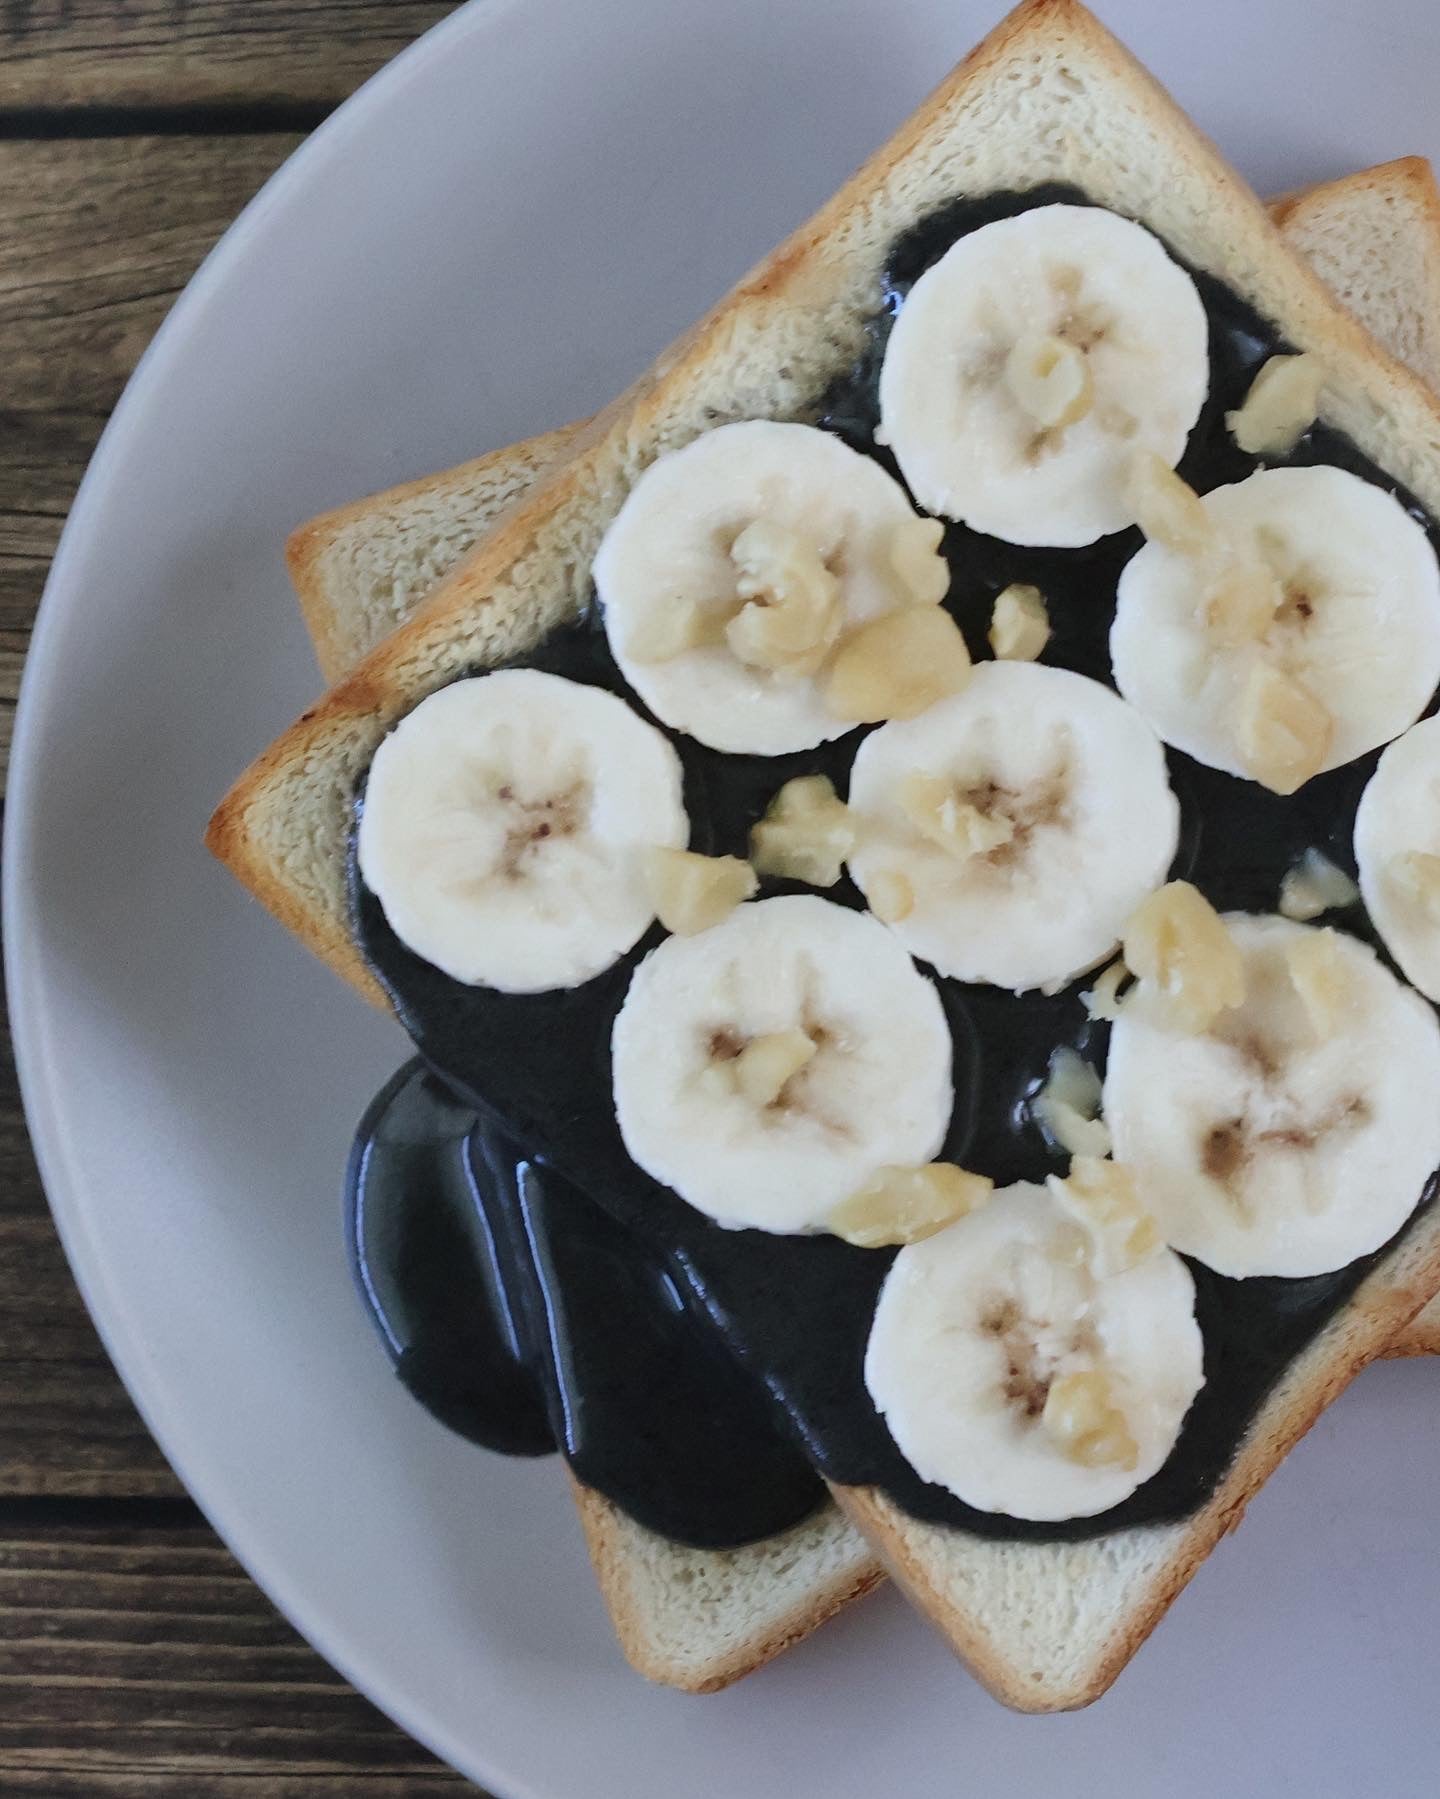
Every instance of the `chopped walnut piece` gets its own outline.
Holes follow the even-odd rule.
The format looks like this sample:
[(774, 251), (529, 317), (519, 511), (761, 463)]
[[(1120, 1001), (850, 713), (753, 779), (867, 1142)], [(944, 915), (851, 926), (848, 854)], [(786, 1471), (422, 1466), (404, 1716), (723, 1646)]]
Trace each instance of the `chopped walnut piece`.
[(1226, 413), (1226, 423), (1238, 447), (1247, 454), (1264, 457), (1287, 455), (1318, 416), (1320, 395), (1325, 381), (1325, 370), (1318, 359), (1309, 353), (1271, 356), (1254, 379), (1241, 408)]
[(825, 564), (813, 541), (774, 521), (760, 518), (745, 528), (732, 544), (731, 557), (738, 571), (737, 594), (743, 605), (726, 627), (726, 640), (735, 657), (750, 666), (792, 676), (812, 675), (820, 668), (838, 639), (842, 620), (838, 580)]
[(1235, 722), (1236, 740), (1240, 757), (1250, 775), (1273, 792), (1289, 796), (1322, 769), (1333, 735), (1333, 720), (1327, 709), (1303, 682), (1260, 659), (1253, 665), (1241, 693)]
[(908, 878), (899, 869), (876, 870), (870, 877), (866, 897), (870, 911), (885, 924), (899, 923), (913, 911), (915, 900), (914, 890)]
[(1390, 877), (1410, 901), (1417, 906), (1433, 921), (1440, 922), (1440, 857), (1429, 852), (1411, 851), (1396, 856), (1389, 865)]
[(1189, 1031), (1204, 1031), (1221, 1011), (1240, 1006), (1246, 997), (1243, 958), (1220, 917), (1192, 884), (1174, 880), (1148, 896), (1132, 916), (1124, 933), (1124, 960), (1142, 981), (1151, 982), (1167, 998), (1179, 1022)]
[(832, 1212), (827, 1222), (832, 1233), (859, 1247), (868, 1248), (915, 1242), (930, 1236), (986, 1203), (993, 1189), (992, 1180), (949, 1163), (938, 1162), (916, 1167), (882, 1166), (866, 1185)]
[(784, 784), (772, 799), (762, 820), (750, 832), (751, 863), (759, 874), (803, 881), (820, 888), (835, 885), (856, 842), (856, 827), (849, 809), (839, 798), (828, 776), (800, 776)]
[(994, 655), (999, 659), (1033, 661), (1041, 655), (1052, 634), (1044, 596), (1036, 586), (1016, 583), (1008, 586), (995, 598), (988, 638)]
[(1121, 1006), (1118, 989), (1130, 978), (1131, 971), (1122, 959), (1117, 959), (1098, 975), (1091, 990), (1082, 992), (1080, 997), (1089, 1017), (1094, 1020), (1112, 1022), (1120, 1016)]
[(896, 526), (889, 539), (889, 568), (901, 604), (938, 604), (945, 596), (951, 583), (949, 566), (939, 549), (945, 531), (941, 520), (930, 517), (913, 516)]
[(1197, 494), (1162, 457), (1152, 451), (1142, 451), (1135, 456), (1130, 468), (1129, 489), (1130, 506), (1145, 537), (1177, 553), (1189, 556), (1205, 555), (1213, 545), (1213, 526)]
[(963, 798), (954, 782), (932, 774), (917, 771), (903, 778), (897, 790), (897, 802), (906, 819), (927, 841), (960, 860), (987, 853), (1013, 840), (1014, 823), (1001, 813), (987, 813)]
[(1105, 1157), (1111, 1152), (1110, 1132), (1099, 1116), (1102, 1091), (1100, 1078), (1094, 1067), (1073, 1049), (1062, 1045), (1051, 1058), (1047, 1080), (1029, 1103), (1033, 1115), (1056, 1144), (1071, 1155)]
[(842, 643), (829, 670), (824, 696), (829, 710), (835, 717), (857, 723), (914, 717), (965, 686), (972, 666), (962, 633), (947, 612), (934, 606), (910, 606), (883, 615), (858, 628)]
[(1087, 1467), (1115, 1466), (1132, 1471), (1138, 1463), (1138, 1447), (1116, 1398), (1113, 1382), (1106, 1373), (1098, 1369), (1061, 1375), (1051, 1382), (1042, 1413), (1042, 1423), (1067, 1458)]
[(1088, 1154), (1074, 1156), (1067, 1177), (1047, 1176), (1047, 1188), (1064, 1211), (1085, 1230), (1090, 1240), (1089, 1266), (1099, 1278), (1108, 1278), (1138, 1264), (1163, 1246), (1159, 1228), (1139, 1199), (1133, 1172), (1126, 1165)]
[(1093, 402), (1093, 379), (1088, 361), (1083, 351), (1061, 336), (1027, 332), (1015, 342), (1005, 362), (1005, 383), (1022, 410), (1044, 431), (1062, 430), (1085, 416)]
[(1345, 971), (1338, 954), (1336, 934), (1331, 928), (1312, 930), (1287, 943), (1284, 952), (1287, 971), (1317, 1041), (1326, 1042), (1336, 1034), (1344, 1012), (1348, 986)]
[(755, 893), (759, 881), (747, 862), (732, 856), (710, 857), (680, 849), (652, 848), (646, 852), (644, 868), (651, 902), (662, 925), (676, 935), (693, 935), (723, 921), (737, 906)]
[(1355, 903), (1360, 897), (1358, 885), (1319, 849), (1306, 849), (1299, 862), (1286, 872), (1281, 884), (1277, 908), (1283, 916), (1298, 922), (1306, 922), (1328, 911), (1342, 909)]

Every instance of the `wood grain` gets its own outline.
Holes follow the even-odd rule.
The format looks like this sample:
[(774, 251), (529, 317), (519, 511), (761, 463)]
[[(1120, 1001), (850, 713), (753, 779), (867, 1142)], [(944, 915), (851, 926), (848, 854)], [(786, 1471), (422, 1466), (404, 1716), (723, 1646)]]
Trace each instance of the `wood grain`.
[(452, 0), (99, 0), (0, 0), (0, 108), (59, 108), (86, 105), (187, 107), (279, 104), (330, 108), (427, 28), (454, 8)]
[[(360, 1794), (386, 1799), (473, 1792), (373, 1710), (291, 1631), (202, 1522), (127, 1399), (83, 1308), (50, 1221), (24, 1128), (7, 1034), (0, 1033), (0, 1793), (60, 1799), (333, 1799)], [(34, 141), (0, 138), (0, 342), (6, 373), (0, 420), (0, 793), (23, 653), (58, 532), (96, 439), (137, 357), (206, 250), (300, 138), (292, 132), (222, 136), (155, 135)], [(137, 97), (158, 105), (183, 94), (186, 58), (243, 12), (251, 26), (217, 40), (216, 67), (192, 90), (202, 99), (241, 91), (334, 98), (442, 6), (202, 6), (0, 0), (0, 89), (13, 98), (28, 80), (46, 102)], [(324, 38), (342, 16), (372, 31), (322, 69)], [(258, 59), (277, 56), (288, 31), (299, 57), (257, 86)], [(35, 27), (15, 56), (15, 33), (27, 20)]]
[(371, 1799), (475, 1791), (387, 1723), (293, 1633), (203, 1525), (8, 1524), (0, 1506), (0, 1791), (83, 1797), (138, 1794), (305, 1796), (364, 1794)]
[(96, 440), (135, 362), (197, 264), (247, 200), (301, 140), (296, 134), (261, 133), (239, 136), (169, 136), (69, 141), (0, 141), (0, 341), (6, 358), (0, 431), (0, 792), (23, 652), (45, 575), (66, 511)]

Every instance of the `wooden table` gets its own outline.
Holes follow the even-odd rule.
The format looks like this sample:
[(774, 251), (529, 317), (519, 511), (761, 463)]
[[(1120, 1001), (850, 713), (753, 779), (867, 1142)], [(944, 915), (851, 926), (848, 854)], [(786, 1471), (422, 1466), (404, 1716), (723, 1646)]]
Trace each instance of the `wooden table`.
[[(386, 1799), (477, 1790), (441, 1767), (357, 1696), (275, 1613), (200, 1519), (128, 1402), (82, 1308), (55, 1237), (26, 1139), (7, 1036), (0, 1038), (0, 1793), (99, 1799), (167, 1794), (186, 1799)], [(0, 0), (0, 783), (23, 657), (48, 562), (84, 464), (133, 364), (197, 263), (255, 189), (338, 101), (450, 7), (444, 0)]]

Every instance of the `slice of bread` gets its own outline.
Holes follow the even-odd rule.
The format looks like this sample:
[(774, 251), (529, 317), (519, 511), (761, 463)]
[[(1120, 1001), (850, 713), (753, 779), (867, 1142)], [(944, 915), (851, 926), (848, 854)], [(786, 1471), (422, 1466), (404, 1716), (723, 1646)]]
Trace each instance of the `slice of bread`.
[(1412, 155), (1271, 202), (1271, 210), (1286, 241), (1309, 261), (1339, 299), (1385, 347), (1440, 392), (1440, 189), (1427, 159)]
[(329, 511), (296, 528), (286, 546), (287, 564), (326, 682), (336, 682), (412, 613), (417, 603), (457, 566), (499, 515), (561, 460), (581, 427), (568, 425)]
[[(1320, 353), (1330, 372), (1323, 414), (1435, 511), (1440, 510), (1440, 406), (1345, 313), (1279, 237), (1260, 204), (1115, 40), (1074, 0), (1028, 0), (949, 79), (866, 167), (600, 418), (579, 431), (566, 460), (523, 497), (405, 624), (271, 747), (234, 787), (210, 823), (210, 846), (302, 939), (365, 992), (374, 989), (347, 931), (344, 896), (345, 848), (353, 786), (383, 733), (419, 697), (455, 674), (527, 648), (586, 601), (593, 552), (635, 478), (656, 457), (726, 418), (803, 416), (827, 381), (852, 362), (877, 299), (887, 246), (944, 199), (1060, 180), (1152, 227), (1186, 259), (1224, 279), (1299, 347)], [(1002, 1544), (919, 1526), (874, 1494), (841, 1495), (909, 1590), (1002, 1698), (1036, 1711), (1085, 1704), (1103, 1691), (1258, 1486), (1317, 1413), (1440, 1286), (1440, 1215), (1428, 1213), (1375, 1269), (1267, 1399), (1213, 1500), (1182, 1524), (1117, 1531), (1080, 1546)]]
[[(499, 514), (559, 461), (578, 435), (581, 424), (572, 424), (329, 511), (298, 527), (287, 544), (287, 561), (324, 677), (333, 683), (394, 629), (479, 541)], [(1425, 157), (1406, 157), (1271, 201), (1271, 211), (1289, 245), (1303, 254), (1343, 303), (1385, 347), (1440, 392), (1440, 188)], [(1437, 1299), (1398, 1333), (1386, 1351), (1392, 1355), (1440, 1353), (1440, 1303)]]

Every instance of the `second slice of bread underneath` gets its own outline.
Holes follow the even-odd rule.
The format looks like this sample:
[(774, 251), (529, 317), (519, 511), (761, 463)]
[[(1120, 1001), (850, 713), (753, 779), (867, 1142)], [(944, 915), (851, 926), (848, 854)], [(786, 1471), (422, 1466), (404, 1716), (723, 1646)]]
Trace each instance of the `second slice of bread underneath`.
[[(927, 208), (954, 194), (1063, 180), (1152, 226), (1190, 260), (1219, 274), (1333, 370), (1325, 414), (1436, 508), (1440, 503), (1440, 456), (1428, 448), (1440, 421), (1425, 397), (1342, 316), (1269, 231), (1252, 199), (1104, 30), (1067, 0), (1034, 0), (997, 32), (858, 178), (573, 447), (575, 453), (449, 578), (413, 622), (282, 739), (237, 786), (212, 825), (211, 844), (292, 929), (365, 990), (369, 985), (344, 927), (343, 831), (352, 783), (380, 736), (414, 698), (456, 671), (514, 653), (575, 606), (598, 537), (640, 469), (660, 451), (688, 440), (711, 418), (790, 413), (853, 348), (886, 245)], [(1261, 1480), (1323, 1405), (1440, 1283), (1440, 1224), (1423, 1219), (1292, 1367), (1262, 1409), (1214, 1499), (1180, 1525), (1113, 1532), (1082, 1545), (991, 1543), (919, 1526), (872, 1493), (843, 1495), (912, 1593), (1001, 1697), (1034, 1710), (1085, 1703), (1103, 1690)]]

